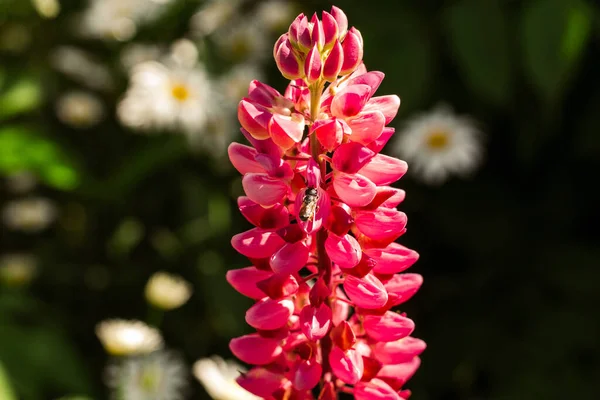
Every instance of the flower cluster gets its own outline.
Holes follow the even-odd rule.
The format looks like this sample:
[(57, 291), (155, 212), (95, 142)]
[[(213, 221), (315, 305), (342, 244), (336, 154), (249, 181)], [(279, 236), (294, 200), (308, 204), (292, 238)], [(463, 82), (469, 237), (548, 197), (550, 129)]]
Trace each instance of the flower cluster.
[(243, 133), (252, 146), (233, 143), (228, 150), (231, 163), (243, 175), (242, 184), (246, 195), (237, 199), (240, 211), (255, 227), (232, 238), (232, 246), (251, 261), (252, 266), (227, 272), (227, 280), (237, 291), (257, 301), (246, 313), (246, 320), (257, 332), (230, 340), (230, 349), (241, 361), (256, 366), (238, 378), (238, 383), (249, 392), (266, 399), (314, 399), (312, 390), (318, 390), (318, 400), (335, 399), (338, 392), (352, 393), (356, 399), (406, 399), (411, 393), (402, 387), (420, 365), (419, 355), (425, 348), (425, 342), (410, 336), (415, 324), (406, 315), (392, 310), (412, 297), (422, 284), (422, 276), (403, 272), (419, 258), (417, 253), (395, 242), (406, 230), (407, 216), (395, 208), (404, 198), (404, 191), (388, 186), (406, 173), (406, 162), (379, 153), (395, 131), (388, 125), (395, 116), (401, 102), (396, 95), (373, 97), (384, 76), (382, 72), (368, 71), (362, 62), (363, 42), (359, 31), (348, 27), (347, 17), (340, 9), (333, 7), (330, 13), (323, 12), (322, 18), (299, 15), (275, 46), (274, 55), (282, 75), (291, 80), (284, 94), (258, 81), (251, 82), (247, 96), (239, 103), (238, 114)]

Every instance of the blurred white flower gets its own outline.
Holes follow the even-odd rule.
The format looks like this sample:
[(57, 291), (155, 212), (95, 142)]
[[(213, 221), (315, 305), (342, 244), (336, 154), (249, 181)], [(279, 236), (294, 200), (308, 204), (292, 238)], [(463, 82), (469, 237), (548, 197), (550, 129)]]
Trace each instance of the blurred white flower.
[(260, 3), (257, 7), (255, 13), (255, 18), (263, 25), (273, 32), (281, 33), (286, 30), (296, 14), (293, 4), (289, 1), (285, 0), (268, 0)]
[(31, 191), (35, 187), (37, 183), (37, 179), (35, 175), (28, 171), (21, 171), (10, 175), (6, 177), (6, 183), (7, 189), (10, 193), (17, 194), (23, 194)]
[(112, 319), (100, 322), (96, 327), (96, 334), (103, 346), (106, 352), (115, 356), (127, 356), (151, 353), (163, 347), (163, 340), (159, 331), (155, 328), (151, 327), (143, 322), (135, 320)]
[(132, 69), (129, 87), (124, 97), (118, 105), (117, 112), (120, 121), (125, 125), (131, 128), (144, 131), (169, 130), (182, 130), (191, 137), (200, 134), (206, 122), (211, 102), (211, 94), (210, 83), (203, 68), (199, 65), (192, 68), (186, 68), (178, 66), (170, 66), (157, 62), (150, 61), (139, 64)]
[(44, 18), (52, 19), (56, 17), (59, 13), (61, 8), (58, 0), (32, 0), (33, 5), (36, 10), (38, 14)]
[(223, 57), (238, 62), (247, 62), (260, 61), (272, 54), (271, 47), (271, 41), (265, 26), (258, 21), (248, 17), (244, 17), (232, 22), (231, 25), (218, 30), (212, 37), (217, 48)]
[(8, 254), (0, 257), (0, 281), (7, 286), (22, 286), (28, 284), (34, 277), (37, 271), (37, 260), (32, 254)]
[(58, 118), (65, 124), (78, 128), (86, 128), (96, 124), (104, 117), (104, 107), (100, 100), (95, 96), (89, 93), (81, 91), (72, 91), (59, 97), (56, 104), (56, 110)]
[(211, 397), (216, 400), (260, 400), (261, 398), (254, 395), (244, 389), (236, 382), (236, 378), (245, 371), (243, 367), (230, 360), (226, 361), (217, 356), (212, 356), (214, 357), (201, 359), (195, 362), (193, 366), (193, 374), (200, 382)]
[(145, 290), (145, 296), (147, 301), (158, 308), (165, 310), (169, 310), (177, 308), (186, 303), (192, 294), (192, 285), (181, 277), (177, 275), (171, 274), (164, 272), (157, 272), (151, 276), (146, 285)]
[(53, 67), (77, 82), (94, 89), (104, 90), (113, 88), (113, 79), (108, 69), (102, 65), (90, 55), (80, 49), (70, 46), (62, 46), (55, 49), (51, 54), (50, 61)]
[(126, 70), (129, 70), (138, 64), (148, 61), (158, 61), (161, 57), (163, 53), (163, 49), (159, 46), (153, 43), (149, 44), (141, 43), (132, 43), (123, 48), (120, 55), (120, 59), (121, 63)]
[(85, 36), (103, 39), (114, 39), (120, 41), (126, 41), (132, 38), (136, 33), (139, 26), (156, 20), (161, 16), (170, 0), (89, 0), (89, 7), (84, 11), (79, 20), (79, 30)]
[(468, 118), (455, 115), (448, 107), (440, 106), (430, 112), (419, 115), (409, 120), (405, 128), (392, 146), (392, 151), (409, 163), (409, 170), (422, 178), (428, 184), (440, 184), (453, 174), (466, 176), (473, 172), (481, 164), (483, 151), (481, 141), (481, 134), (473, 121)]
[(209, 0), (193, 15), (190, 21), (190, 26), (191, 32), (194, 37), (200, 38), (204, 36), (209, 35), (221, 27), (227, 22), (231, 20), (236, 13), (242, 2), (241, 0)]
[(184, 392), (188, 384), (187, 377), (188, 373), (187, 367), (179, 356), (165, 351), (159, 351), (152, 353), (118, 360), (106, 368), (106, 382), (113, 392), (112, 398), (116, 400), (179, 400), (184, 398)]
[(220, 94), (225, 107), (233, 109), (237, 109), (238, 104), (241, 98), (248, 96), (248, 89), (252, 80), (264, 81), (264, 75), (260, 68), (257, 65), (245, 63), (247, 64), (239, 64), (220, 77), (216, 83), (216, 88), (215, 92)]
[(30, 197), (32, 198), (18, 199), (7, 203), (2, 211), (2, 218), (5, 225), (11, 229), (26, 232), (33, 233), (41, 231), (50, 225), (55, 219), (57, 215), (57, 211), (55, 205), (49, 200), (45, 198)]

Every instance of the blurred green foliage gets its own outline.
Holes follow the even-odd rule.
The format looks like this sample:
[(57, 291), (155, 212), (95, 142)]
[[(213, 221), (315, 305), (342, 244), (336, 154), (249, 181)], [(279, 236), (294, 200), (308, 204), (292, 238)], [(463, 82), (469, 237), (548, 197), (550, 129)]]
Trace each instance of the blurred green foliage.
[[(395, 125), (400, 129), (407, 116), (443, 101), (478, 120), (487, 135), (487, 163), (472, 181), (451, 181), (440, 188), (429, 188), (406, 176), (399, 184), (409, 194), (401, 209), (410, 216), (409, 231), (400, 241), (422, 254), (413, 271), (425, 276), (425, 286), (405, 309), (418, 325), (415, 334), (428, 342), (421, 369), (409, 384), (416, 400), (439, 399), (596, 399), (600, 390), (600, 319), (598, 315), (600, 249), (598, 195), (595, 189), (600, 161), (600, 46), (600, 10), (595, 2), (579, 0), (471, 0), (377, 1), (340, 0), (336, 3), (364, 35), (366, 67), (387, 73), (379, 94), (399, 93), (403, 103)], [(66, 21), (85, 4), (74, 0), (61, 0), (62, 12), (56, 20), (42, 20), (27, 1), (0, 0), (0, 175), (7, 177), (19, 171), (32, 171), (43, 184), (35, 190), (57, 201), (62, 214), (55, 226), (36, 236), (0, 230), (0, 254), (31, 251), (40, 259), (40, 274), (29, 288), (0, 288), (0, 399), (51, 399), (74, 393), (96, 399), (108, 398), (101, 379), (106, 357), (94, 335), (94, 324), (107, 317), (143, 318), (147, 311), (142, 292), (147, 278), (158, 269), (176, 272), (195, 284), (195, 293), (188, 305), (167, 314), (161, 328), (170, 347), (181, 349), (189, 362), (216, 353), (229, 357), (228, 339), (249, 331), (243, 317), (250, 302), (230, 288), (223, 278), (227, 269), (245, 267), (248, 262), (230, 248), (230, 236), (250, 227), (238, 213), (235, 200), (242, 190), (238, 174), (210, 149), (192, 153), (183, 137), (174, 135), (137, 136), (118, 125), (113, 108), (126, 86), (126, 78), (116, 65), (121, 44), (75, 38)], [(109, 116), (97, 126), (83, 131), (66, 126), (55, 117), (55, 99), (62, 93), (81, 85), (50, 67), (48, 50), (67, 43), (83, 47), (115, 71), (117, 89), (98, 94), (109, 107)], [(202, 1), (179, 0), (169, 13), (141, 31), (136, 40), (167, 44), (185, 34), (189, 17)], [(298, 5), (306, 13), (331, 7), (329, 2), (310, 0)], [(24, 27), (30, 38), (18, 46), (14, 39), (15, 26)], [(270, 83), (283, 91), (283, 81), (270, 61)], [(17, 197), (1, 186), (0, 205)], [(193, 383), (192, 398), (207, 398), (198, 384)], [(222, 60), (208, 67), (214, 71), (225, 66)]]

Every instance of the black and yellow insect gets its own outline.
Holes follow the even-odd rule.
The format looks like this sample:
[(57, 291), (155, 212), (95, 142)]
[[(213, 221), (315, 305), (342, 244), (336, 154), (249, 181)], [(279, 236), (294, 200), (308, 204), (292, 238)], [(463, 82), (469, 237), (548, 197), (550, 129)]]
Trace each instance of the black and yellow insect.
[(318, 193), (317, 189), (309, 187), (305, 192), (302, 202), (302, 204), (299, 210), (299, 218), (303, 221), (308, 221), (313, 217), (317, 207)]

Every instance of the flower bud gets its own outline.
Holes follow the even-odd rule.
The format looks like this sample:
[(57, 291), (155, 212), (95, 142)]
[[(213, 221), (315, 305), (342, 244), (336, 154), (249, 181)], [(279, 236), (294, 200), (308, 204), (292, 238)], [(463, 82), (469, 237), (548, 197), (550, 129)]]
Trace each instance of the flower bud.
[(334, 44), (338, 39), (339, 32), (337, 23), (334, 17), (330, 14), (323, 10), (322, 17), (322, 21), (321, 23), (323, 31), (324, 39), (323, 50), (329, 50)]
[(280, 71), (284, 77), (291, 80), (298, 79), (303, 77), (303, 72), (301, 67), (299, 61), (294, 53), (289, 40), (288, 40), (280, 44), (280, 45), (276, 52), (275, 59), (277, 65)]
[(331, 82), (335, 81), (340, 73), (344, 61), (343, 54), (343, 49), (341, 45), (337, 39), (333, 45), (331, 50), (325, 61), (323, 68), (323, 76), (326, 80)]
[(322, 50), (324, 45), (324, 34), (322, 25), (318, 18), (316, 12), (311, 19), (312, 28), (311, 35), (311, 42), (312, 46), (316, 45), (319, 50)]
[(363, 58), (363, 42), (362, 37), (359, 31), (353, 27), (348, 32), (342, 43), (343, 55), (343, 61), (342, 68), (340, 72), (341, 75), (346, 75), (354, 71), (360, 64)]
[(348, 26), (348, 21), (347, 17), (343, 11), (337, 7), (333, 6), (332, 5), (331, 14), (333, 16), (337, 23), (338, 29), (338, 37), (341, 39), (339, 40), (343, 39), (347, 32)]
[(322, 66), (321, 57), (320, 53), (316, 44), (312, 48), (307, 55), (304, 66), (304, 72), (306, 76), (306, 81), (310, 84), (314, 83), (320, 79), (321, 75)]

